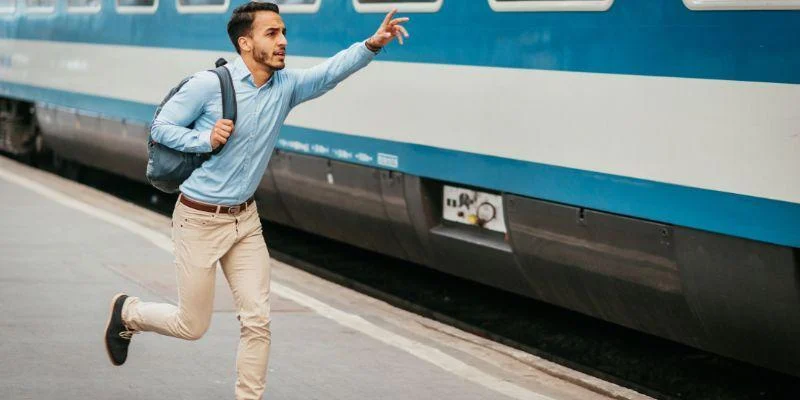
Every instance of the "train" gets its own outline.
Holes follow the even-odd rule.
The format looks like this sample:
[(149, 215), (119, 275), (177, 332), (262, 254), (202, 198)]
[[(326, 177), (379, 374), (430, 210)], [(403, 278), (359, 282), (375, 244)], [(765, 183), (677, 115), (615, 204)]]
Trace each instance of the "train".
[[(800, 26), (800, 0), (277, 0), (288, 29), (288, 68), (306, 68), (371, 35), (385, 11), (394, 7), (411, 19), (406, 44), (387, 47), (374, 61), (328, 94), (292, 110), (256, 195), (262, 218), (398, 258), (752, 364), (800, 377)], [(236, 58), (224, 27), (237, 0), (0, 0), (0, 149), (21, 157), (48, 152), (62, 168), (74, 171), (84, 164), (144, 182), (149, 125), (158, 102), (184, 77), (212, 67), (216, 58)]]

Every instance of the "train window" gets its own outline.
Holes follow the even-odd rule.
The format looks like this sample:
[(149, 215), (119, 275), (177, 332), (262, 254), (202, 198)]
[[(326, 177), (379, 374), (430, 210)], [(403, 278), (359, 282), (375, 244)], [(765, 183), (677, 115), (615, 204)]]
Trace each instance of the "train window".
[(125, 14), (134, 13), (138, 14), (155, 13), (158, 7), (158, 0), (116, 0), (116, 7), (118, 12)]
[(222, 13), (228, 10), (229, 0), (176, 0), (176, 6), (179, 13)]
[(16, 7), (16, 0), (0, 0), (0, 14), (5, 13), (12, 13), (15, 11)]
[(26, 11), (30, 13), (49, 13), (54, 12), (56, 0), (26, 0)]
[(800, 9), (800, 0), (682, 0), (688, 9), (700, 11), (705, 10), (771, 10), (794, 9)]
[(67, 13), (92, 13), (99, 12), (101, 8), (101, 0), (67, 0)]
[(387, 12), (395, 8), (400, 12), (436, 12), (441, 8), (442, 0), (353, 0), (354, 7), (358, 12), (367, 13), (380, 13)]
[(494, 11), (505, 12), (546, 11), (607, 11), (612, 5), (615, 0), (489, 0), (489, 5)]
[(320, 0), (271, 0), (279, 6), (281, 13), (315, 13), (319, 10), (320, 4)]

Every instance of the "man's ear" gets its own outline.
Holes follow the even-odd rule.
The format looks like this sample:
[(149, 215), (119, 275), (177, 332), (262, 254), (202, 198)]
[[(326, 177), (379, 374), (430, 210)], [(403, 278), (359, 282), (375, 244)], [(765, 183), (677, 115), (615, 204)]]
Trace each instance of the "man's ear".
[(242, 36), (238, 38), (238, 43), (241, 51), (244, 52), (248, 52), (252, 51), (252, 48), (247, 38), (243, 36)]

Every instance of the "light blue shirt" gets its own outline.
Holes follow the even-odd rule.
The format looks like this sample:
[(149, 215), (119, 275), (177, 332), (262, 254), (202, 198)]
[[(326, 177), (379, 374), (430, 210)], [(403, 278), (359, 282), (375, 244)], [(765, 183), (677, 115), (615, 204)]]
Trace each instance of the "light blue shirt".
[[(323, 94), (353, 73), (367, 65), (376, 56), (362, 42), (358, 42), (318, 65), (304, 70), (285, 69), (275, 72), (268, 81), (260, 87), (256, 87), (249, 70), (240, 57), (228, 65), (236, 92), (237, 116), (233, 132), (222, 151), (203, 163), (180, 187), (181, 192), (193, 199), (212, 204), (233, 205), (244, 202), (254, 194), (267, 166), (285, 119), (293, 107)], [(174, 149), (186, 152), (199, 153), (211, 151), (210, 139), (211, 129), (222, 116), (221, 90), (217, 75), (209, 71), (196, 73), (163, 107), (152, 127), (153, 140)], [(193, 129), (185, 128), (195, 121)]]

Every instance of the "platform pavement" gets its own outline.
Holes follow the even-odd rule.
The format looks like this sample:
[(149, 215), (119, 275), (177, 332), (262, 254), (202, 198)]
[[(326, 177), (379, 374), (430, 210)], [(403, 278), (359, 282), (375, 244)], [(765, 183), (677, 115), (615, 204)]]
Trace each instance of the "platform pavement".
[[(135, 336), (126, 365), (114, 368), (107, 359), (102, 340), (110, 296), (121, 290), (150, 300), (175, 302), (177, 292), (170, 250), (169, 219), (103, 193), (0, 157), (0, 254), (4, 254), (0, 282), (0, 399), (233, 399), (235, 356), (239, 330), (230, 293), (220, 272), (217, 277), (215, 309), (210, 330), (199, 341), (187, 341), (146, 333)], [(272, 346), (266, 399), (539, 399), (647, 399), (643, 395), (406, 312), (272, 260)]]

